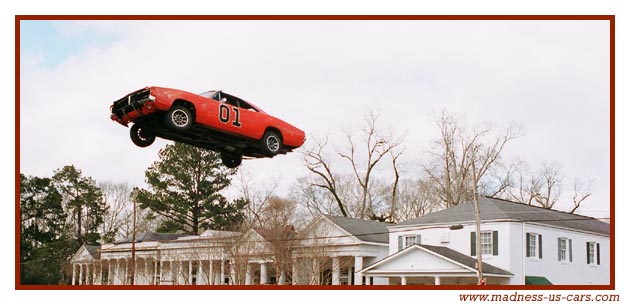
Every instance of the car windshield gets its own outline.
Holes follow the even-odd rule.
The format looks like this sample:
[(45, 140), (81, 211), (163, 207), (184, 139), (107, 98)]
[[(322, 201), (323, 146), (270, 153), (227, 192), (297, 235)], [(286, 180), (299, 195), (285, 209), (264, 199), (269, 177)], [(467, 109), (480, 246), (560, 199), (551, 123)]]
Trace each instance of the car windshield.
[(201, 96), (208, 98), (212, 98), (218, 100), (218, 98), (213, 98), (213, 96), (217, 94), (217, 91), (211, 90), (212, 91), (208, 91), (198, 94)]

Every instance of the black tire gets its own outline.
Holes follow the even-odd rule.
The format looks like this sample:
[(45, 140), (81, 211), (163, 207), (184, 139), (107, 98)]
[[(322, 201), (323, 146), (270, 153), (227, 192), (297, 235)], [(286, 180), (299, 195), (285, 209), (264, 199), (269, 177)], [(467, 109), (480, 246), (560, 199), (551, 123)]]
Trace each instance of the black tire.
[(151, 130), (146, 128), (147, 127), (142, 124), (135, 123), (130, 129), (130, 135), (132, 142), (136, 145), (140, 147), (145, 147), (149, 146), (154, 142), (156, 137)]
[(180, 105), (175, 105), (168, 111), (165, 117), (165, 124), (170, 128), (179, 131), (184, 131), (188, 130), (192, 126), (194, 122), (194, 118), (192, 113), (190, 109), (184, 106)]
[(277, 155), (280, 151), (282, 147), (282, 138), (276, 131), (270, 130), (266, 131), (259, 143), (260, 149), (262, 153), (268, 156), (273, 156)]
[(241, 165), (242, 161), (242, 155), (240, 154), (233, 154), (223, 153), (223, 152), (220, 154), (222, 162), (226, 167), (231, 168), (235, 168)]

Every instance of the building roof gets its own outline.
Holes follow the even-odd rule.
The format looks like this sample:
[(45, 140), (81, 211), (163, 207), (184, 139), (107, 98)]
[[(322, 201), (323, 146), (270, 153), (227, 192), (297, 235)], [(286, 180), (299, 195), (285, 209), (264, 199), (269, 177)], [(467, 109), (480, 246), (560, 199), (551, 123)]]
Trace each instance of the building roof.
[[(440, 246), (418, 245), (418, 246), (450, 259), (473, 269), (476, 269), (477, 258), (472, 257), (449, 248)], [(498, 275), (514, 275), (507, 271), (484, 262), (483, 263), (483, 273)]]
[[(510, 220), (524, 222), (532, 222), (546, 224), (555, 226), (607, 235), (610, 235), (610, 224), (604, 222), (590, 217), (533, 206), (495, 198), (482, 196), (479, 200), (480, 215), (481, 221), (500, 220)], [(468, 202), (443, 210), (439, 211), (417, 218), (405, 221), (398, 224), (395, 226), (418, 225), (423, 225), (443, 223), (450, 223), (474, 221), (474, 206), (472, 202)]]
[[(399, 257), (414, 249), (423, 249), (426, 251), (443, 257), (466, 267), (472, 271), (477, 269), (476, 267), (477, 259), (449, 248), (441, 246), (435, 246), (420, 244), (415, 244), (390, 255), (364, 268), (361, 272), (364, 272), (373, 269), (387, 261), (399, 259)], [(498, 276), (510, 276), (514, 275), (510, 272), (487, 263), (483, 261), (483, 274), (490, 274)], [(430, 265), (427, 269), (431, 269)]]
[(322, 215), (337, 225), (360, 240), (368, 242), (387, 243), (389, 242), (389, 233), (387, 229), (387, 224), (382, 222), (368, 220), (364, 220), (340, 216), (326, 215)]
[(100, 253), (99, 251), (101, 247), (100, 245), (83, 245), (83, 246), (93, 258), (98, 259), (100, 258)]
[[(177, 233), (163, 233), (147, 232), (144, 232), (136, 234), (136, 242), (151, 241), (165, 241), (174, 240), (180, 237), (186, 236), (189, 234)], [(131, 243), (132, 241), (132, 236), (127, 238), (115, 241), (114, 244)]]

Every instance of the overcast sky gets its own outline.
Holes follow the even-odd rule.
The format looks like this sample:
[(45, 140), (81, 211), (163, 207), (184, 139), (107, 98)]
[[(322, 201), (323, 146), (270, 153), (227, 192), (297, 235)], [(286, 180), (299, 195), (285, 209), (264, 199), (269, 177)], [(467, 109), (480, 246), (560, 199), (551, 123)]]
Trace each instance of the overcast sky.
[[(170, 141), (159, 139), (149, 148), (138, 148), (129, 140), (129, 129), (109, 120), (109, 107), (113, 101), (136, 89), (150, 85), (170, 87), (197, 93), (212, 89), (220, 89), (254, 103), (269, 113), (297, 126), (307, 133), (307, 147), (310, 139), (361, 127), (366, 110), (377, 109), (381, 112), (380, 126), (407, 133), (404, 156), (409, 172), (420, 171), (418, 165), (436, 134), (431, 115), (443, 109), (463, 115), (470, 122), (490, 121), (501, 127), (513, 122), (524, 125), (524, 135), (511, 143), (505, 156), (521, 158), (534, 167), (543, 161), (559, 163), (565, 176), (565, 193), (570, 191), (572, 177), (593, 177), (593, 195), (580, 212), (597, 217), (609, 217), (610, 186), (609, 23), (605, 21), (97, 21), (22, 21), (20, 57), (20, 171), (28, 175), (51, 176), (55, 169), (71, 163), (98, 181), (112, 180), (142, 186), (146, 168), (157, 159), (157, 152)], [(306, 173), (298, 152), (269, 159), (245, 160), (242, 169), (254, 174), (258, 181), (277, 179), (281, 184), (278, 192), (284, 196), (295, 178)]]

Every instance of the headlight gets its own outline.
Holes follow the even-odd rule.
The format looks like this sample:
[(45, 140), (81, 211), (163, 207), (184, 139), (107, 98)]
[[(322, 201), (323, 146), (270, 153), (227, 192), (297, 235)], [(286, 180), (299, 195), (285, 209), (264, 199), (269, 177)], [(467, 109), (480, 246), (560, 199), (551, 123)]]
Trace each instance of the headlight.
[(156, 97), (151, 95), (149, 95), (148, 99), (151, 101), (155, 101), (156, 99)]

